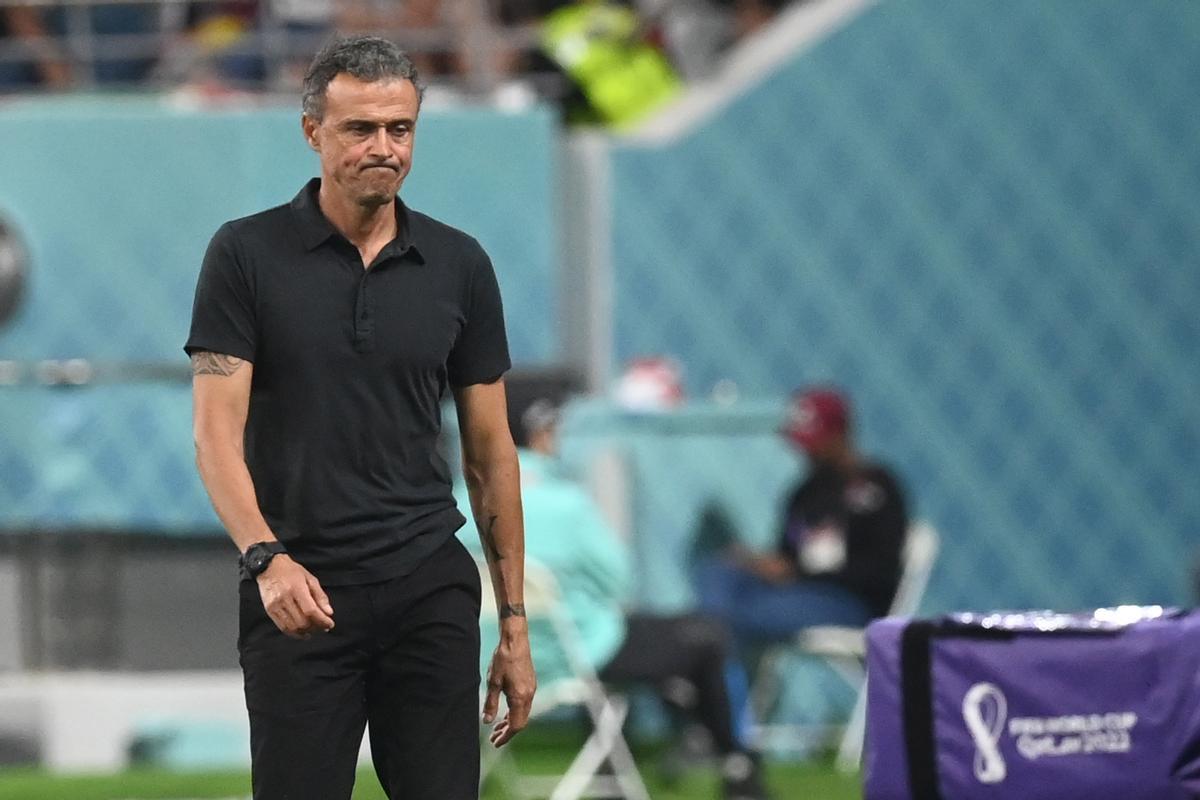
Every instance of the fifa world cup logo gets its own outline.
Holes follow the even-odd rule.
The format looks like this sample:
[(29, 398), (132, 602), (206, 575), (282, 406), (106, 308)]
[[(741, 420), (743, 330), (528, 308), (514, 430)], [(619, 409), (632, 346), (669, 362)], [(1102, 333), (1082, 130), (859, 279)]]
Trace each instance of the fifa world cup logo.
[(963, 718), (975, 744), (974, 774), (981, 783), (992, 784), (1002, 782), (1006, 777), (1006, 764), (998, 747), (1007, 715), (1007, 701), (1002, 691), (995, 684), (980, 682), (971, 687), (965, 695), (962, 706)]

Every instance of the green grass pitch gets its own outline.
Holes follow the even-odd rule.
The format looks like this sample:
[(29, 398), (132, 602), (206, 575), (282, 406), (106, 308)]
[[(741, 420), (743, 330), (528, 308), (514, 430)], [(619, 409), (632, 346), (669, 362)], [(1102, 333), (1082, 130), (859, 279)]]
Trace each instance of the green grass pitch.
[[(135, 769), (115, 776), (77, 777), (60, 777), (33, 770), (0, 768), (0, 799), (14, 800), (249, 800), (249, 776), (243, 772), (180, 773), (149, 769)], [(839, 774), (827, 764), (795, 764), (783, 762), (768, 762), (768, 785), (777, 799), (810, 798), (814, 800), (862, 800), (858, 777)], [(657, 753), (637, 747), (640, 766), (652, 797), (656, 800), (704, 800), (717, 797), (717, 777), (711, 769), (699, 768), (690, 770), (676, 780), (669, 781), (657, 768)], [(575, 742), (532, 738), (515, 752), (524, 770), (537, 773), (564, 769), (571, 758)], [(360, 771), (353, 798), (357, 800), (386, 800), (373, 773), (368, 769)], [(504, 795), (492, 787), (485, 787), (484, 800), (503, 800)]]

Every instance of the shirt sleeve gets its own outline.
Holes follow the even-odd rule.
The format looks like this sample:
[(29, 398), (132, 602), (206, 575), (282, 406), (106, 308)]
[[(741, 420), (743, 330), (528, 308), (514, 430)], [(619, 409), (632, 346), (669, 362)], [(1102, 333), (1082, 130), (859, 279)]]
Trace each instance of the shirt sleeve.
[(198, 351), (205, 351), (233, 356), (253, 362), (255, 358), (257, 334), (254, 296), (236, 247), (235, 236), (230, 224), (226, 223), (214, 235), (205, 254), (196, 288), (189, 338), (184, 347), (189, 356)]
[(849, 543), (849, 556), (841, 577), (845, 583), (869, 597), (878, 598), (881, 605), (886, 605), (894, 593), (902, 568), (902, 551), (906, 537), (909, 520), (905, 499), (897, 479), (889, 473), (879, 472), (875, 477), (885, 495), (880, 507), (862, 522), (859, 528), (860, 541)]
[(500, 293), (492, 262), (480, 247), (477, 261), (471, 277), (465, 311), (465, 323), (448, 358), (447, 367), (449, 382), (456, 386), (493, 382), (504, 374), (511, 366)]

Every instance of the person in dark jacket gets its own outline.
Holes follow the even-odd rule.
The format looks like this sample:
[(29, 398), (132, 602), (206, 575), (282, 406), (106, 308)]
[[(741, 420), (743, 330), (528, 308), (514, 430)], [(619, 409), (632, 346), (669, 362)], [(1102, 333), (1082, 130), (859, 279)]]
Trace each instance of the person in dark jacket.
[(786, 500), (774, 553), (752, 553), (736, 546), (718, 557), (707, 559), (696, 570), (701, 609), (724, 618), (741, 641), (762, 642), (785, 640), (804, 628), (817, 625), (861, 626), (886, 613), (898, 586), (908, 517), (903, 491), (891, 470), (862, 456), (854, 446), (848, 401), (835, 389), (820, 387), (795, 393), (782, 434), (807, 458), (811, 468)]

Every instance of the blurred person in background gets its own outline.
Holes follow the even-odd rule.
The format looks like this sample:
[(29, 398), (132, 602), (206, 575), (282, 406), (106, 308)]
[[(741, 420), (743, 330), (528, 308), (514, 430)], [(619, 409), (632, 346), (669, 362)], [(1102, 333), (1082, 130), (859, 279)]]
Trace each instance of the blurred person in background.
[(193, 48), (187, 79), (194, 84), (208, 85), (219, 94), (221, 89), (264, 89), (285, 91), (301, 84), (311, 57), (335, 31), (335, 4), (330, 0), (210, 0), (189, 4), (188, 21), (189, 40)]
[(521, 75), (545, 101), (558, 105), (566, 122), (573, 124), (630, 127), (672, 99), (680, 92), (682, 83), (666, 52), (658, 24), (645, 18), (638, 8), (623, 0), (496, 0), (496, 22), (517, 34), (495, 53), (495, 65), (501, 79)]
[(35, 88), (56, 89), (68, 89), (72, 82), (72, 73), (58, 43), (49, 39), (52, 30), (43, 8), (25, 5), (0, 6), (0, 92), (26, 90)]
[[(415, 66), (397, 46), (376, 36), (333, 41), (318, 53), (305, 79), (302, 129), (322, 168), (291, 203), (222, 225), (209, 245), (198, 281), (187, 351), (192, 359), (195, 438), (199, 471), (221, 521), (241, 552), (239, 648), (249, 714), (255, 800), (349, 800), (364, 728), (368, 721), (375, 769), (388, 797), (425, 800), (479, 796), (479, 572), (454, 533), (465, 522), (455, 503), (447, 464), (435, 451), (446, 389), (454, 393), (468, 496), (487, 555), (499, 610), (499, 640), (491, 660), (483, 715), (500, 747), (526, 725), (535, 686), (523, 601), (523, 536), (516, 451), (508, 425), (503, 377), (510, 364), (497, 281), (489, 258), (472, 237), (408, 208), (396, 195), (411, 167), (421, 91)], [(508, 713), (497, 721), (500, 693), (507, 697)]]
[(172, 83), (181, 83), (211, 98), (253, 90), (286, 91), (301, 84), (311, 57), (335, 32), (335, 11), (342, 6), (329, 0), (207, 0), (187, 4), (185, 46), (173, 48), (167, 55), (158, 76)]
[(567, 77), (578, 91), (565, 98), (564, 108), (566, 119), (569, 123), (606, 125), (618, 128), (631, 127), (678, 95), (682, 87), (681, 81), (656, 34), (634, 8), (614, 0), (577, 0), (554, 9), (540, 21), (541, 50)]
[[(143, 82), (150, 76), (162, 53), (162, 21), (165, 8), (158, 2), (100, 4), (86, 8), (88, 25), (96, 38), (98, 50), (92, 64), (92, 77), (97, 84), (132, 86)], [(68, 15), (76, 13), (76, 8), (62, 8), (62, 13)], [(70, 32), (71, 22), (65, 22), (62, 29)]]
[(718, 5), (726, 9), (732, 22), (734, 42), (756, 33), (767, 27), (783, 10), (793, 5), (797, 5), (808, 0), (717, 0)]
[(338, 30), (337, 17), (343, 3), (333, 0), (259, 0), (265, 4), (271, 23), (269, 30), (260, 29), (260, 35), (264, 37), (264, 54), (269, 66), (268, 77), (273, 89), (284, 89), (299, 84), (303, 79), (309, 58)]
[[(762, 800), (767, 797), (759, 759), (736, 734), (729, 688), (730, 671), (742, 669), (729, 659), (729, 633), (721, 621), (701, 615), (662, 615), (626, 611), (634, 587), (631, 556), (626, 544), (606, 521), (596, 503), (579, 484), (563, 475), (557, 459), (561, 399), (540, 396), (510, 408), (510, 424), (518, 441), (527, 557), (547, 567), (559, 581), (568, 613), (580, 635), (583, 648), (603, 682), (617, 684), (641, 683), (654, 687), (670, 705), (697, 717), (707, 730), (719, 758), (724, 800)], [(530, 636), (540, 675), (570, 674), (550, 635), (533, 625)], [(745, 673), (732, 676), (733, 684), (745, 687)], [(463, 529), (464, 541), (474, 541)]]
[(804, 628), (817, 625), (863, 626), (871, 619), (886, 614), (900, 581), (902, 552), (909, 520), (901, 485), (889, 469), (862, 456), (855, 447), (848, 400), (836, 389), (817, 387), (794, 393), (782, 433), (790, 444), (809, 461), (809, 471), (788, 496), (779, 530), (777, 549), (769, 554), (752, 553), (736, 543), (718, 555), (701, 555), (695, 572), (701, 608), (728, 621), (740, 642), (748, 644), (786, 640)]
[(411, 56), (423, 75), (429, 77), (452, 77), (462, 75), (480, 65), (475, 62), (485, 54), (472, 52), (471, 43), (473, 33), (492, 24), (486, 16), (488, 3), (472, 0), (349, 0), (338, 5), (337, 21), (338, 29), (343, 32), (390, 29), (421, 43), (419, 50), (415, 49)]
[(184, 35), (182, 40), (170, 48), (156, 68), (156, 79), (172, 84), (178, 84), (211, 98), (233, 93), (263, 88), (266, 72), (266, 65), (256, 38), (260, 16), (259, 3), (255, 0), (209, 0), (205, 2), (190, 2), (184, 12)]

